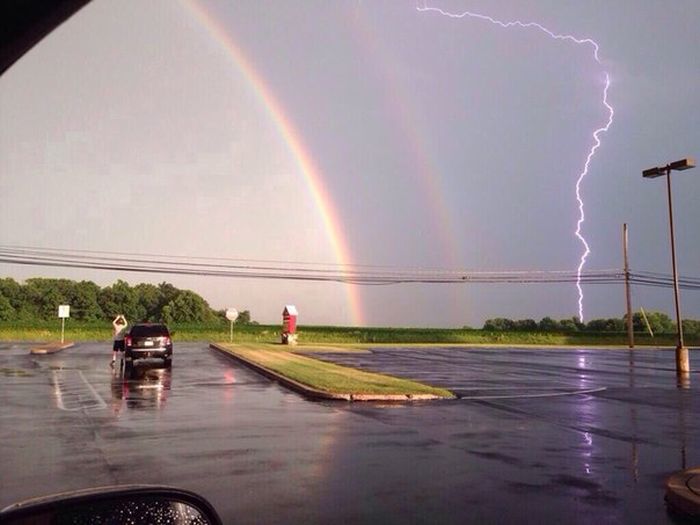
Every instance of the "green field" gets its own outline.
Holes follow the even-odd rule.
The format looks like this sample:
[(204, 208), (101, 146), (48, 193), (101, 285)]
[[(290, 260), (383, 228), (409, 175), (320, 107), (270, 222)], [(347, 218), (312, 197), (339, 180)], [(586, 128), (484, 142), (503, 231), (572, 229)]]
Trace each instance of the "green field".
[[(476, 329), (385, 328), (365, 328), (321, 326), (299, 326), (299, 345), (350, 344), (358, 345), (387, 344), (463, 344), (486, 345), (598, 346), (627, 345), (626, 334), (581, 332), (576, 333), (536, 332), (493, 332)], [(61, 330), (60, 321), (50, 322), (0, 322), (0, 340), (11, 341), (21, 340), (48, 341), (60, 339)], [(170, 324), (174, 341), (229, 341), (229, 326), (223, 323), (208, 325)], [(92, 323), (67, 320), (65, 338), (71, 341), (89, 341), (110, 340), (112, 326), (107, 323)], [(280, 325), (245, 325), (234, 327), (233, 341), (239, 343), (273, 343), (279, 341)], [(635, 334), (636, 345), (675, 346), (675, 335), (665, 334), (652, 338), (645, 334)], [(688, 346), (700, 346), (700, 338), (685, 338)]]
[(320, 391), (338, 394), (413, 395), (430, 395), (447, 398), (455, 397), (447, 390), (433, 387), (416, 382), (376, 373), (367, 372), (314, 359), (288, 351), (288, 346), (265, 344), (234, 344), (218, 343), (228, 351), (275, 372), (287, 378)]

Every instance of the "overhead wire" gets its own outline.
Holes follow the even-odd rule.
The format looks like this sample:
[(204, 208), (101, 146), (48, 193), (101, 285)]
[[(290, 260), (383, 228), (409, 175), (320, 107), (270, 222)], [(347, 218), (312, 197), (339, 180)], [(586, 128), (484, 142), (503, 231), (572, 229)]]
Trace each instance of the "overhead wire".
[[(193, 256), (114, 252), (10, 245), (0, 245), (0, 263), (69, 268), (220, 277), (330, 282), (365, 285), (430, 284), (516, 284), (575, 283), (578, 279), (577, 271), (568, 270), (540, 270), (474, 271), (459, 269), (407, 267), (395, 267), (383, 265), (344, 265), (330, 263)], [(623, 284), (625, 276), (623, 269), (612, 269), (583, 271), (579, 281), (584, 284)], [(641, 286), (668, 287), (673, 285), (672, 276), (654, 272), (630, 272), (630, 282)], [(678, 280), (681, 288), (692, 290), (700, 289), (700, 278), (682, 277)]]

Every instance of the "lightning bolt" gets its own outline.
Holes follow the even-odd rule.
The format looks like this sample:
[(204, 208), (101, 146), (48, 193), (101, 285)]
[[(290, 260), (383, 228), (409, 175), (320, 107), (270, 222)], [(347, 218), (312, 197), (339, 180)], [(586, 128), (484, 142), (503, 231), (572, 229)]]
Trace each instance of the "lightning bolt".
[[(582, 226), (585, 221), (584, 204), (581, 194), (581, 185), (589, 171), (590, 165), (598, 149), (601, 145), (600, 135), (607, 132), (612, 124), (614, 116), (614, 110), (608, 100), (608, 91), (611, 83), (609, 73), (603, 69), (605, 80), (602, 95), (602, 105), (606, 108), (608, 115), (607, 122), (592, 132), (593, 144), (588, 151), (585, 163), (582, 170), (578, 175), (575, 186), (575, 192), (579, 213), (574, 234), (581, 243), (584, 249), (579, 261), (576, 284), (578, 295), (578, 307), (579, 319), (583, 322), (583, 290), (581, 284), (581, 274), (591, 251), (588, 243), (582, 233)], [(459, 19), (468, 17), (488, 22), (505, 29), (516, 27), (527, 29), (531, 28), (542, 32), (552, 39), (557, 40), (569, 41), (578, 45), (586, 45), (592, 47), (594, 60), (598, 65), (604, 66), (599, 56), (599, 46), (597, 42), (589, 38), (578, 38), (572, 35), (555, 33), (537, 22), (523, 22), (518, 20), (506, 22), (499, 20), (487, 15), (466, 11), (459, 13), (451, 13), (442, 9), (425, 5), (416, 9), (421, 12), (435, 12), (450, 18)]]

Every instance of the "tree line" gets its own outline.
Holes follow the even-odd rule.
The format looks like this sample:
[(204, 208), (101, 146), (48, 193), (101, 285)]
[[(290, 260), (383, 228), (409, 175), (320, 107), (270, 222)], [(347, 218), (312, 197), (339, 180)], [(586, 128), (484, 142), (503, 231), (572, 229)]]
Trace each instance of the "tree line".
[[(584, 324), (576, 317), (559, 320), (555, 320), (550, 317), (544, 317), (538, 322), (532, 319), (526, 319), (514, 320), (506, 318), (496, 318), (486, 320), (483, 326), (484, 331), (498, 331), (561, 332), (565, 333), (578, 332), (627, 332), (627, 314), (622, 318), (612, 318), (594, 319)], [(646, 323), (641, 312), (635, 313), (632, 318), (634, 332), (645, 332), (650, 328), (654, 334), (671, 334), (676, 332), (676, 324), (666, 313), (653, 311), (645, 313)], [(682, 320), (684, 333), (690, 336), (700, 336), (700, 321), (688, 319)]]
[[(224, 311), (215, 311), (201, 296), (190, 290), (182, 290), (165, 281), (157, 285), (142, 283), (132, 286), (121, 280), (109, 286), (101, 287), (91, 281), (76, 281), (65, 279), (29, 278), (22, 284), (11, 278), (0, 278), (0, 321), (27, 321), (56, 319), (59, 304), (69, 304), (71, 318), (82, 321), (110, 321), (118, 314), (123, 314), (131, 322), (146, 321), (172, 323), (213, 323), (225, 321)], [(239, 313), (236, 324), (249, 324), (254, 323), (248, 310)]]

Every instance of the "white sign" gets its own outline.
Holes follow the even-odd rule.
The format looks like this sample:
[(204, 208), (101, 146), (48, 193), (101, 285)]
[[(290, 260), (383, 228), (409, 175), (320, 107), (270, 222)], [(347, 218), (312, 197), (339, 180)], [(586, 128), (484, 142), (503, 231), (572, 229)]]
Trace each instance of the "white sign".
[(238, 317), (238, 311), (234, 308), (228, 308), (225, 314), (227, 319), (230, 321), (234, 322)]
[(68, 305), (59, 305), (58, 310), (58, 317), (61, 318), (69, 318), (70, 316), (70, 306)]

